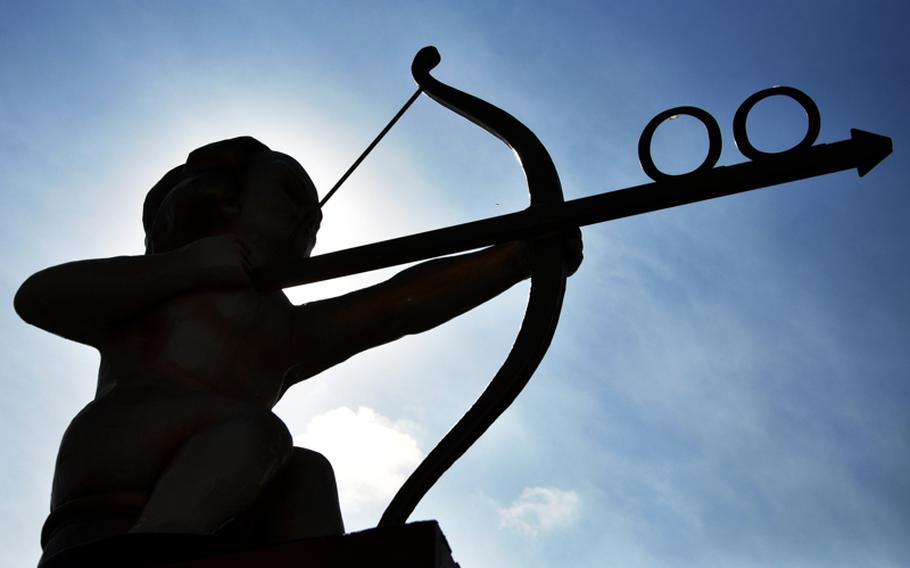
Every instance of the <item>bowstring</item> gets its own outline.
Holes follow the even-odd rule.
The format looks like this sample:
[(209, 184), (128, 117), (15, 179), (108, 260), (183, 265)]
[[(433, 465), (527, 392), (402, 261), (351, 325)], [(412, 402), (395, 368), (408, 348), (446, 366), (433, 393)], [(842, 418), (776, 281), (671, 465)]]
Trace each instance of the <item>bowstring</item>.
[(423, 89), (418, 88), (414, 93), (394, 116), (389, 122), (354, 162), (319, 203), (318, 208), (320, 211), (325, 204), (374, 148), (421, 94)]

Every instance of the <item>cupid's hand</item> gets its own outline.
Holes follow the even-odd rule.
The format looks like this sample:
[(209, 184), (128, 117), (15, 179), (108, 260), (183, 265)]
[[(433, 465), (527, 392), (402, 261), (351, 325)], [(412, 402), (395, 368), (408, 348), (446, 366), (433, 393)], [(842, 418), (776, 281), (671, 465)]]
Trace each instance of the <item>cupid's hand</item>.
[(192, 274), (198, 286), (202, 288), (247, 288), (251, 286), (252, 263), (250, 259), (251, 253), (250, 247), (241, 237), (234, 235), (218, 235), (197, 240), (179, 249), (188, 271)]
[(583, 259), (583, 248), (582, 235), (580, 229), (576, 227), (565, 231), (547, 233), (530, 241), (530, 246), (534, 248), (555, 247), (560, 248), (563, 256), (563, 264), (566, 276), (572, 276), (578, 269)]

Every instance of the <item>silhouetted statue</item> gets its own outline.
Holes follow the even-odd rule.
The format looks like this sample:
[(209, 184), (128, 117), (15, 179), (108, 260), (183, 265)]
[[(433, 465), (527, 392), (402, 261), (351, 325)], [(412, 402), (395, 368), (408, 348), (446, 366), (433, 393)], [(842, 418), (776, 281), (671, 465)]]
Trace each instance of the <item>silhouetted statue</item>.
[[(252, 545), (344, 532), (334, 477), (330, 463), (319, 453), (293, 446), (288, 429), (270, 410), (288, 388), (369, 348), (433, 328), (499, 294), (528, 276), (529, 242), (514, 242), (414, 266), (381, 284), (335, 298), (294, 307), (281, 291), (258, 291), (250, 283), (254, 269), (311, 253), (321, 219), (315, 186), (299, 162), (248, 137), (214, 143), (195, 150), (150, 190), (143, 209), (146, 255), (79, 261), (48, 268), (30, 277), (16, 294), (15, 309), (25, 321), (68, 339), (98, 348), (101, 358), (96, 395), (65, 430), (58, 456), (49, 516), (42, 531), (43, 562), (68, 548), (126, 533), (221, 535)], [(581, 239), (574, 234), (564, 241), (569, 274), (581, 263)]]

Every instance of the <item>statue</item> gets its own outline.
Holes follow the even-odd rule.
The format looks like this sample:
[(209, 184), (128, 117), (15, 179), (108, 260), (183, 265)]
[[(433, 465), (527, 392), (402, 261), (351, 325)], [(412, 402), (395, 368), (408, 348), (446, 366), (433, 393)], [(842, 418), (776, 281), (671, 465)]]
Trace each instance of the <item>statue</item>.
[(540, 243), (562, 242), (567, 274), (575, 271), (582, 260), (579, 231), (497, 245), (468, 254), (429, 261), (406, 270), (386, 282), (339, 297), (294, 307), (280, 290), (262, 291), (252, 285), (254, 270), (311, 254), (322, 217), (315, 186), (299, 162), (247, 136), (209, 144), (190, 153), (185, 164), (172, 169), (147, 193), (142, 218), (146, 234), (146, 255), (71, 262), (44, 270), (28, 278), (16, 294), (15, 309), (25, 321), (62, 337), (97, 348), (101, 356), (96, 395), (72, 421), (61, 441), (51, 499), (51, 512), (42, 531), (43, 564), (65, 550), (119, 535), (222, 535), (251, 546), (344, 532), (332, 467), (320, 453), (293, 446), (288, 429), (270, 410), (288, 388), (369, 348), (430, 329), (487, 301), (530, 275), (529, 250)]
[[(528, 308), (512, 350), (484, 393), (404, 484), (379, 521), (379, 528), (403, 525), (424, 493), (511, 403), (533, 374), (555, 331), (568, 275), (575, 273), (583, 257), (579, 227), (856, 167), (861, 177), (892, 152), (891, 139), (853, 128), (849, 140), (814, 146), (821, 118), (814, 102), (797, 88), (778, 86), (753, 94), (736, 111), (733, 130), (738, 149), (752, 161), (714, 168), (721, 152), (720, 130), (713, 116), (694, 106), (675, 107), (654, 117), (639, 139), (639, 158), (652, 183), (565, 201), (554, 164), (539, 138), (504, 110), (436, 80), (429, 72), (441, 61), (436, 48), (426, 47), (416, 55), (411, 70), (419, 89), (320, 203), (306, 171), (293, 159), (247, 137), (214, 143), (196, 150), (149, 191), (143, 213), (147, 255), (73, 262), (41, 271), (24, 282), (15, 299), (16, 311), (28, 322), (66, 338), (96, 347), (102, 353), (96, 397), (74, 419), (61, 442), (49, 515), (42, 534), (45, 566), (83, 544), (128, 536), (128, 547), (170, 534), (202, 541), (225, 537), (247, 546), (344, 533), (332, 467), (319, 453), (293, 446), (288, 430), (270, 410), (288, 388), (364, 350), (432, 328), (487, 301), (525, 278), (532, 279)], [(523, 211), (310, 258), (325, 202), (421, 93), (492, 133), (513, 149), (527, 177), (531, 206)], [(651, 137), (660, 123), (681, 113), (696, 117), (709, 132), (709, 151), (703, 164), (688, 174), (670, 175), (658, 170), (650, 156)], [(791, 149), (774, 153), (760, 152), (750, 144), (744, 124), (753, 105), (770, 96), (790, 96), (805, 109), (809, 124), (806, 136)], [(408, 269), (384, 283), (332, 299), (294, 307), (280, 291), (282, 287), (486, 247), (476, 252), (428, 261)]]

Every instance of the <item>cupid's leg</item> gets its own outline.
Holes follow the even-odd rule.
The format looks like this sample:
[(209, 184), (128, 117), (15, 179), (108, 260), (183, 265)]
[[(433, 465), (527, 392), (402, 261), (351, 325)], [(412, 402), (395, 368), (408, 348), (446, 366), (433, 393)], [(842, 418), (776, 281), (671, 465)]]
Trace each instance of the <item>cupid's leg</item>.
[(252, 527), (257, 539), (263, 542), (272, 543), (302, 538), (342, 534), (344, 530), (333, 467), (321, 453), (294, 446), (292, 455), (282, 472), (277, 475), (260, 497), (244, 521)]
[(156, 483), (143, 513), (131, 532), (172, 532), (202, 534), (211, 534), (236, 517), (255, 501), (269, 481), (279, 473), (291, 454), (292, 443), (290, 435), (281, 420), (267, 410), (256, 409), (208, 426), (196, 433), (181, 446)]

